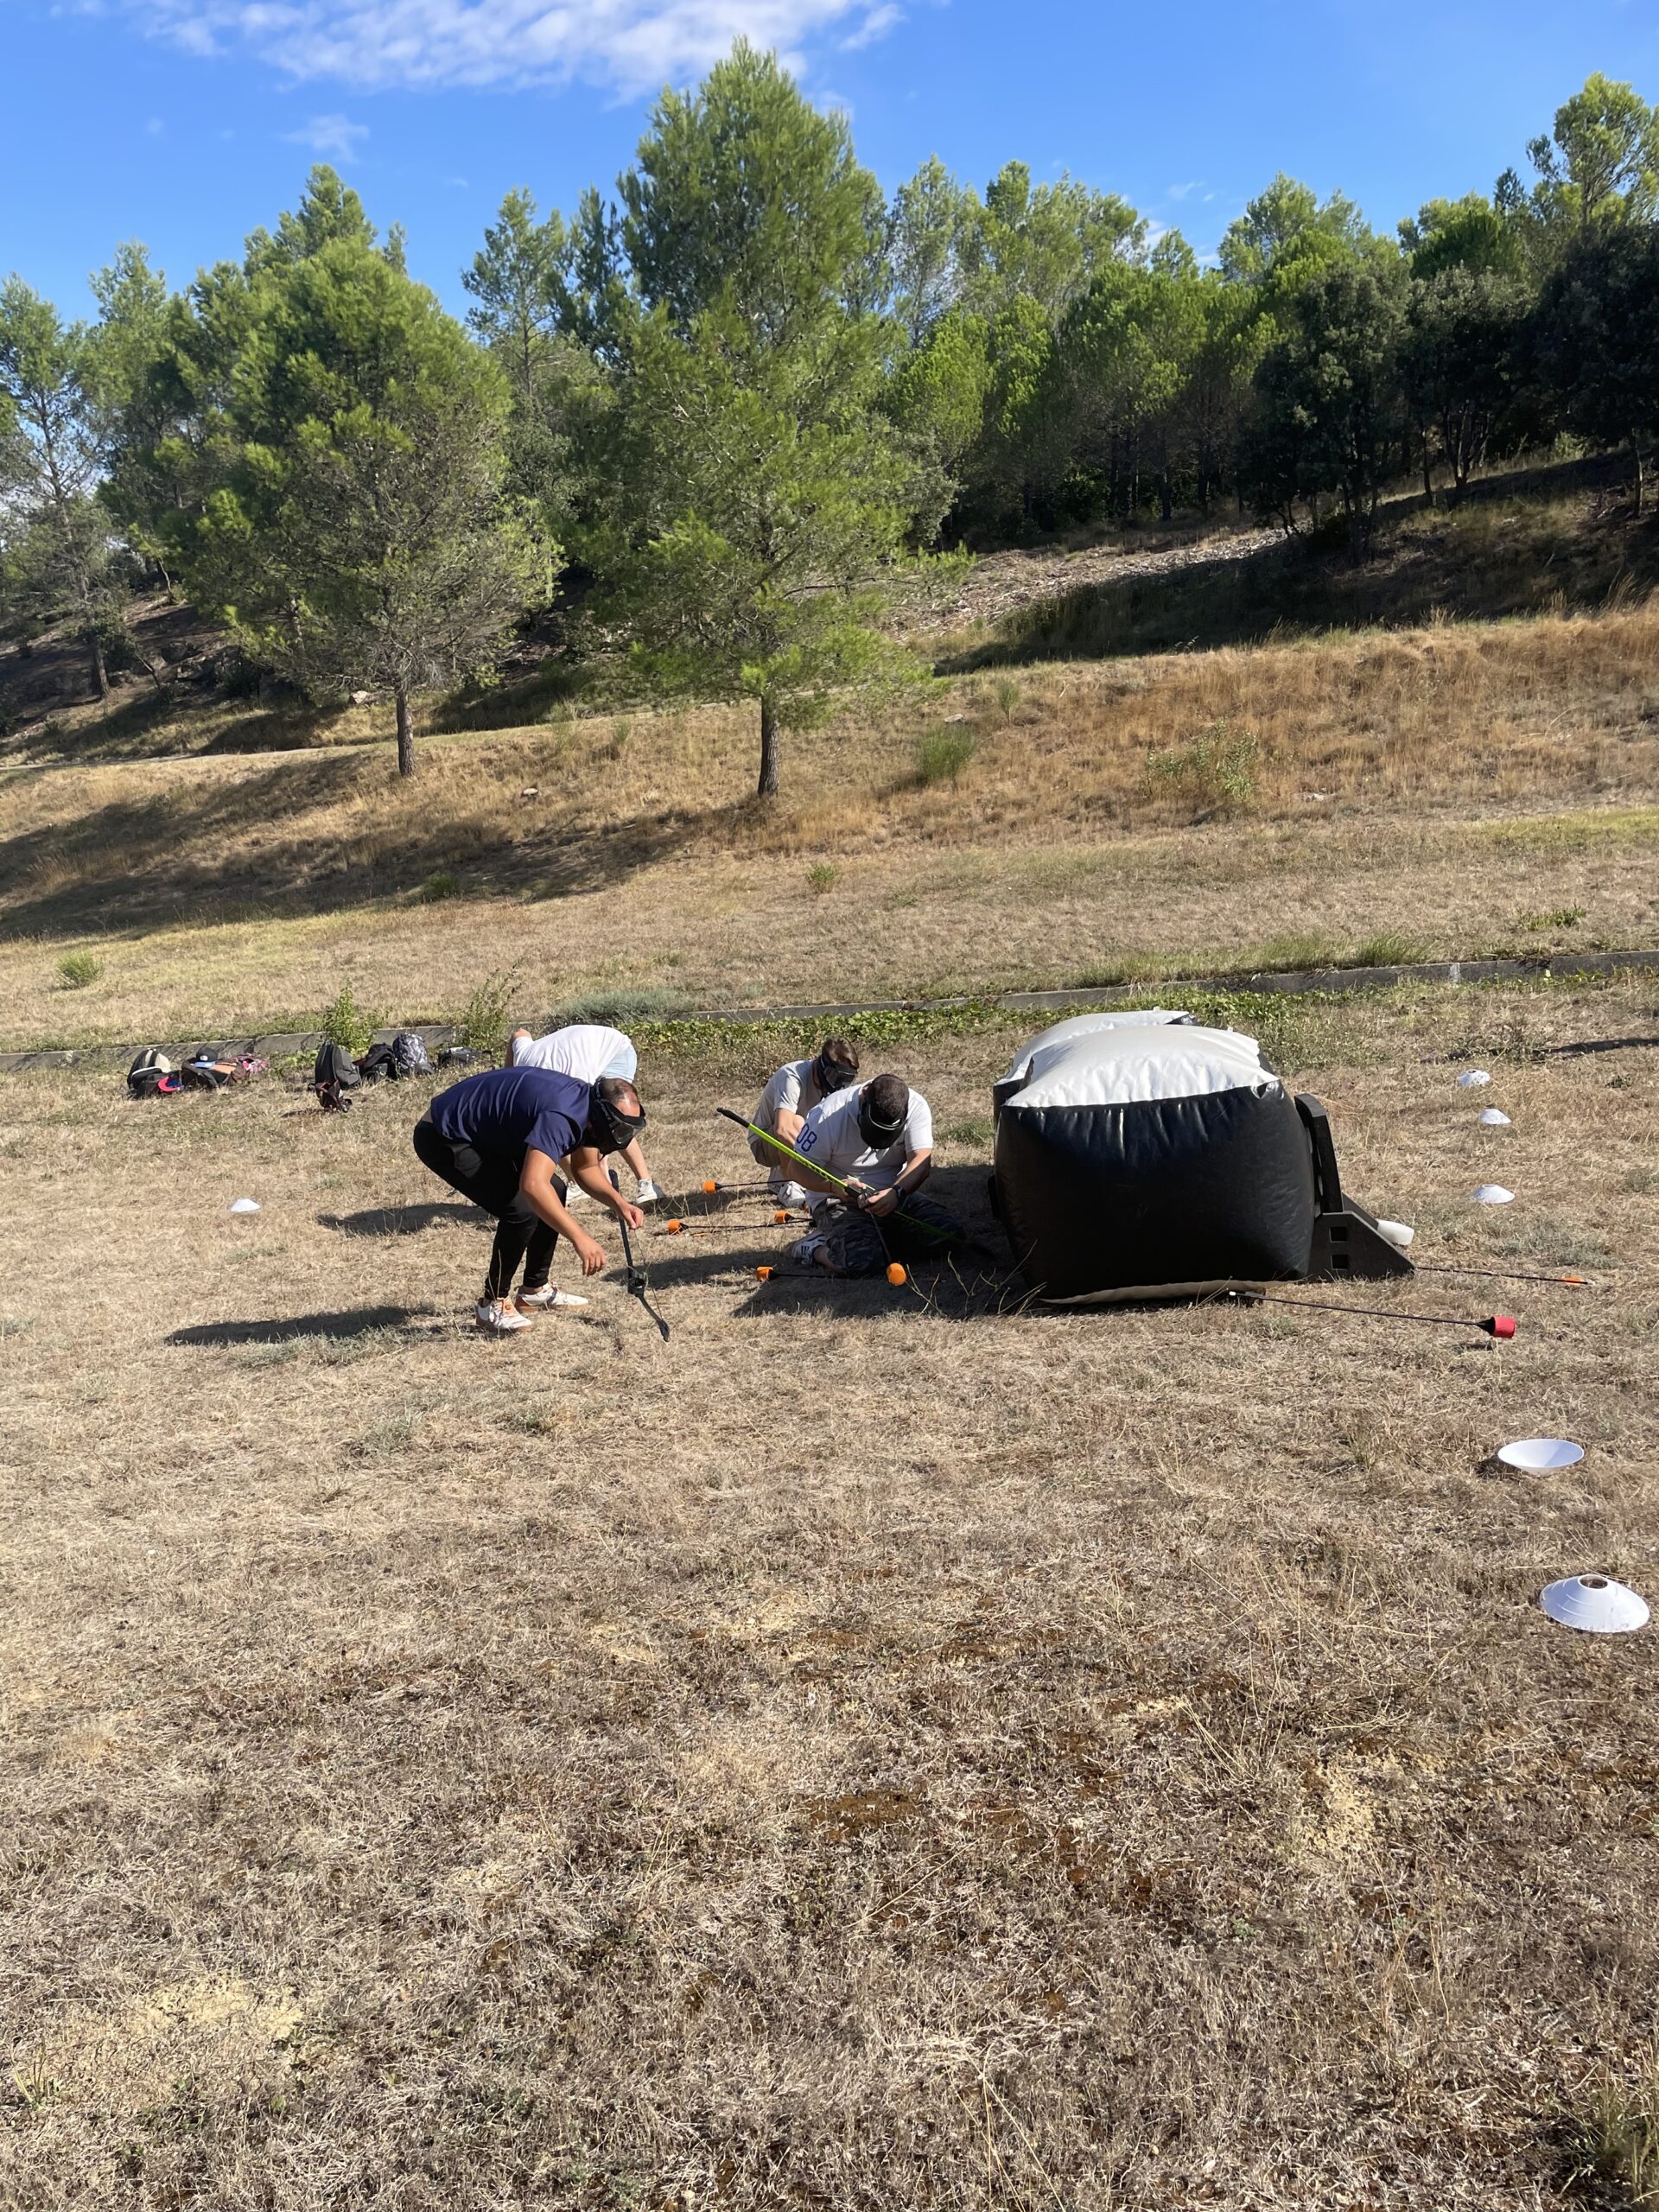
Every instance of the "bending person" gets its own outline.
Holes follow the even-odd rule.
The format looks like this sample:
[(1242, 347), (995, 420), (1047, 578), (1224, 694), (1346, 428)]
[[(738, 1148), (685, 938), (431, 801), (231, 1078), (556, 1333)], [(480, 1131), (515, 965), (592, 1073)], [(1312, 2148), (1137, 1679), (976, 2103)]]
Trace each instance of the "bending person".
[[(855, 1047), (843, 1037), (827, 1038), (815, 1058), (791, 1061), (779, 1068), (771, 1077), (751, 1118), (760, 1128), (793, 1145), (812, 1109), (855, 1081), (860, 1064)], [(808, 1196), (787, 1160), (758, 1138), (749, 1137), (752, 1156), (769, 1171), (775, 1198), (784, 1206), (804, 1205)]]
[(966, 1234), (946, 1209), (917, 1193), (932, 1170), (932, 1117), (926, 1100), (895, 1074), (884, 1074), (823, 1101), (809, 1114), (795, 1143), (798, 1152), (852, 1187), (845, 1195), (804, 1167), (798, 1171), (803, 1182), (836, 1201), (817, 1205), (811, 1230), (791, 1248), (793, 1256), (842, 1275), (874, 1273), (892, 1259), (927, 1260), (968, 1242)]
[[(631, 1038), (617, 1028), (598, 1024), (570, 1024), (537, 1038), (521, 1026), (508, 1040), (508, 1065), (537, 1067), (570, 1077), (590, 1085), (608, 1076), (632, 1083), (638, 1073), (638, 1054)], [(630, 1142), (622, 1155), (637, 1181), (636, 1199), (642, 1206), (657, 1203), (661, 1198), (637, 1141)]]
[[(607, 1154), (624, 1149), (645, 1127), (645, 1113), (632, 1083), (606, 1077), (592, 1086), (541, 1069), (510, 1067), (468, 1077), (435, 1096), (412, 1134), (415, 1151), (425, 1166), (498, 1220), (486, 1281), (475, 1308), (476, 1324), (488, 1334), (509, 1334), (529, 1327), (532, 1314), (548, 1308), (586, 1306), (587, 1299), (552, 1285), (551, 1267), (558, 1236), (565, 1236), (587, 1276), (605, 1266), (604, 1249), (570, 1217), (557, 1165), (566, 1160), (581, 1186), (632, 1228), (642, 1224), (644, 1215), (613, 1190), (602, 1166)], [(512, 1286), (522, 1262), (524, 1279), (515, 1298)]]

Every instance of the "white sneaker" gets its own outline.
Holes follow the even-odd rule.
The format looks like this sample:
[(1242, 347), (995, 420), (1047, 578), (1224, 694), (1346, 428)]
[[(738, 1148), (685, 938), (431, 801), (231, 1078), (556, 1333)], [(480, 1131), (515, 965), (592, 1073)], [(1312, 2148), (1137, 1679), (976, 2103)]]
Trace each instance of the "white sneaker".
[(789, 1249), (789, 1256), (800, 1264), (815, 1264), (819, 1253), (828, 1241), (822, 1232), (810, 1232), (793, 1243)]
[(589, 1300), (585, 1297), (548, 1285), (533, 1291), (520, 1291), (517, 1297), (517, 1304), (521, 1312), (539, 1311), (553, 1308), (576, 1308), (588, 1306)]
[(773, 1196), (778, 1205), (786, 1208), (804, 1207), (807, 1203), (807, 1193), (804, 1187), (796, 1181), (787, 1180), (775, 1186)]
[(524, 1331), (533, 1325), (529, 1317), (515, 1310), (513, 1306), (504, 1301), (485, 1299), (478, 1301), (475, 1309), (475, 1321), (480, 1331), (491, 1335), (508, 1335)]
[(638, 1185), (636, 1192), (636, 1203), (644, 1207), (659, 1203), (662, 1194), (653, 1180), (646, 1179)]

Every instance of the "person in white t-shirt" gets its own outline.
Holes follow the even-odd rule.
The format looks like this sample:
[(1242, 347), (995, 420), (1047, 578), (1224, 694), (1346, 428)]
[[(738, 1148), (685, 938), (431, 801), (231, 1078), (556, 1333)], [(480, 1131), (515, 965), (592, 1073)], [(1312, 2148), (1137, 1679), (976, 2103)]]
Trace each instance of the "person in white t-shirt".
[[(794, 1143), (811, 1165), (798, 1170), (801, 1182), (832, 1200), (815, 1211), (813, 1229), (792, 1248), (794, 1256), (841, 1274), (872, 1274), (895, 1259), (935, 1259), (967, 1241), (965, 1233), (946, 1209), (917, 1194), (931, 1173), (933, 1146), (931, 1113), (926, 1100), (896, 1075), (885, 1074), (833, 1096), (810, 1111)], [(844, 1192), (811, 1172), (815, 1167), (849, 1186)]]
[[(631, 1039), (617, 1028), (598, 1024), (571, 1024), (536, 1039), (527, 1028), (516, 1028), (508, 1044), (507, 1065), (542, 1068), (591, 1085), (607, 1076), (632, 1083), (638, 1071), (638, 1054)], [(629, 1143), (621, 1154), (638, 1180), (637, 1199), (641, 1205), (656, 1204), (661, 1195), (648, 1170), (638, 1141)], [(567, 1205), (575, 1202), (577, 1189), (573, 1184)]]
[[(788, 1061), (772, 1075), (750, 1119), (758, 1126), (792, 1146), (812, 1109), (855, 1081), (860, 1061), (855, 1046), (844, 1037), (826, 1038), (815, 1058)], [(787, 1158), (753, 1135), (749, 1140), (751, 1153), (757, 1162), (768, 1169), (774, 1198), (785, 1207), (805, 1205), (806, 1194)]]

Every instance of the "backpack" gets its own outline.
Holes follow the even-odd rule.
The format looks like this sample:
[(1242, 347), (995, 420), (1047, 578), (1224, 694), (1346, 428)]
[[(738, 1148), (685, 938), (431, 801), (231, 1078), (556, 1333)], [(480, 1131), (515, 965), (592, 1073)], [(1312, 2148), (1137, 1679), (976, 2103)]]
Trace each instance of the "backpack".
[(432, 1063), (423, 1039), (416, 1033), (403, 1032), (393, 1036), (391, 1050), (399, 1074), (405, 1077), (433, 1072)]
[(314, 1065), (312, 1086), (324, 1111), (347, 1109), (351, 1103), (348, 1094), (358, 1087), (361, 1080), (357, 1063), (342, 1046), (325, 1042), (319, 1049)]
[(143, 1050), (126, 1073), (126, 1095), (136, 1099), (171, 1099), (183, 1090), (183, 1079), (164, 1052), (152, 1044)]
[(438, 1066), (442, 1068), (472, 1065), (477, 1056), (472, 1049), (463, 1045), (454, 1045), (442, 1049), (438, 1057)]
[(365, 1055), (356, 1063), (361, 1078), (365, 1083), (373, 1084), (383, 1078), (396, 1081), (402, 1071), (391, 1046), (384, 1042), (377, 1042), (371, 1045)]
[(180, 1072), (185, 1087), (215, 1091), (226, 1087), (230, 1079), (218, 1063), (220, 1057), (213, 1047), (203, 1046), (188, 1056)]
[[(162, 1094), (166, 1079), (175, 1077), (173, 1064), (157, 1047), (149, 1047), (139, 1052), (130, 1067), (126, 1079), (130, 1095), (135, 1098), (146, 1098)], [(168, 1088), (167, 1096), (182, 1087), (175, 1078)]]

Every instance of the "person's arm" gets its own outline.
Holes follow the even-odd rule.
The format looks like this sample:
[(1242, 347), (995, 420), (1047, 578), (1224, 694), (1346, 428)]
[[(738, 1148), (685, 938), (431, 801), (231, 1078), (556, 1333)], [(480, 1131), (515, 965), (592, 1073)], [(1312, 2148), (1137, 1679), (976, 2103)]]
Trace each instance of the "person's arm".
[(569, 1155), (572, 1175), (580, 1186), (592, 1197), (608, 1206), (616, 1216), (632, 1229), (643, 1226), (645, 1216), (639, 1207), (624, 1199), (609, 1179), (603, 1165), (604, 1156), (597, 1147), (575, 1146)]
[(556, 1178), (556, 1162), (548, 1154), (532, 1147), (526, 1152), (519, 1181), (519, 1192), (538, 1218), (568, 1240), (580, 1262), (585, 1276), (599, 1273), (606, 1264), (603, 1249), (581, 1228), (559, 1199)]
[(775, 1163), (786, 1166), (791, 1178), (805, 1188), (833, 1196), (842, 1196), (842, 1185), (822, 1176), (799, 1160), (773, 1152), (772, 1158)]
[(879, 1217), (893, 1213), (906, 1193), (918, 1189), (931, 1174), (932, 1151), (931, 1147), (911, 1154), (893, 1185), (872, 1195), (866, 1202), (866, 1210)]

